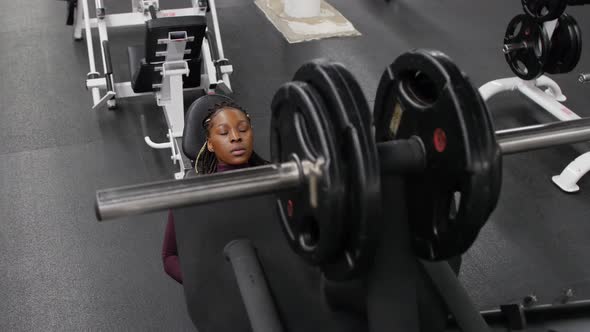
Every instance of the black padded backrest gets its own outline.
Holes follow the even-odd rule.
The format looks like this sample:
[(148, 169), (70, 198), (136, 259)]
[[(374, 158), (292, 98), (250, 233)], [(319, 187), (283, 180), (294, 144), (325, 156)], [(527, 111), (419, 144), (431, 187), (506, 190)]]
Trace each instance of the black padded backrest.
[(186, 54), (184, 59), (198, 59), (200, 56), (202, 41), (204, 37), (207, 25), (205, 16), (192, 16), (164, 17), (146, 21), (145, 53), (146, 55), (146, 63), (161, 62), (165, 60), (164, 56), (156, 57), (156, 51), (166, 51), (166, 44), (158, 44), (158, 39), (167, 39), (169, 36), (169, 32), (182, 31), (186, 31), (188, 36), (194, 37), (193, 41), (187, 43), (186, 48), (192, 50), (191, 54)]
[(252, 332), (246, 311), (231, 264), (224, 258), (223, 249), (230, 241), (238, 239), (249, 239), (254, 246), (285, 330), (292, 332), (368, 332), (363, 318), (347, 313), (333, 312), (323, 300), (320, 290), (320, 270), (306, 263), (294, 253), (289, 245), (281, 228), (274, 195), (267, 195), (173, 210), (177, 244), (180, 260), (187, 311), (199, 332)]
[(229, 102), (234, 101), (230, 98), (223, 95), (204, 95), (193, 102), (188, 109), (185, 115), (185, 124), (183, 134), (182, 146), (185, 156), (191, 160), (194, 161), (206, 139), (206, 133), (202, 126), (202, 123), (208, 112), (214, 105), (224, 101)]

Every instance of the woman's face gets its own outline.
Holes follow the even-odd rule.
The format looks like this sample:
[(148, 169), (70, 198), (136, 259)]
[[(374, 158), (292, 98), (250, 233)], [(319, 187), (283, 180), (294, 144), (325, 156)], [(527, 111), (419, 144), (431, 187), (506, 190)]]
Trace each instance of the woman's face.
[(216, 113), (211, 120), (209, 125), (208, 146), (208, 150), (216, 155), (218, 162), (229, 165), (240, 165), (248, 162), (253, 152), (253, 135), (249, 120), (242, 111), (232, 108), (226, 107)]

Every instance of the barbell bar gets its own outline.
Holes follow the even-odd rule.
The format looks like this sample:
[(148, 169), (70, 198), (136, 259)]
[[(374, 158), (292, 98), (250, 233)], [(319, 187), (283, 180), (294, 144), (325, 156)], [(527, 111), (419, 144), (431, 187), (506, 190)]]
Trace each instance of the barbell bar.
[[(100, 190), (96, 194), (96, 216), (100, 221), (170, 209), (280, 192), (302, 188), (307, 184), (321, 180), (323, 174), (321, 170), (321, 161), (299, 160), (293, 155), (293, 161), (207, 175), (180, 180), (165, 181)], [(512, 154), (590, 140), (590, 117), (575, 120), (543, 124), (498, 131), (495, 136), (503, 154)], [(424, 159), (423, 147), (419, 138), (414, 138), (377, 143), (382, 173), (403, 173), (419, 171), (423, 167)], [(309, 189), (311, 198), (314, 189), (312, 184)]]
[(496, 131), (496, 137), (503, 155), (512, 154), (534, 150), (547, 148), (560, 145), (569, 144), (585, 141), (590, 138), (590, 118), (584, 118), (575, 120), (555, 122), (518, 128)]

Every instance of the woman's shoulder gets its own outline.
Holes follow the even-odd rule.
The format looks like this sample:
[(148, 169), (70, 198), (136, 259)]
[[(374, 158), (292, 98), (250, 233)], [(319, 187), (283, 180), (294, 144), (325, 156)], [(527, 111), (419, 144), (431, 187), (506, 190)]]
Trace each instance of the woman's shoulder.
[(264, 159), (254, 152), (252, 156), (249, 161), (250, 166), (260, 166), (270, 164), (270, 162)]

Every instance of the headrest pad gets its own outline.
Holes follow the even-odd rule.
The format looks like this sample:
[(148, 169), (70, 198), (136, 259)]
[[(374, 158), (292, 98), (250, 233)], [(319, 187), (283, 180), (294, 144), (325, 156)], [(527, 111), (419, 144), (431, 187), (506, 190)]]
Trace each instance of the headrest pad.
[(192, 103), (185, 115), (185, 122), (182, 145), (183, 151), (186, 157), (193, 161), (196, 160), (198, 154), (206, 139), (206, 133), (202, 126), (202, 123), (209, 111), (214, 105), (224, 101), (229, 102), (234, 102), (231, 98), (221, 95), (206, 95), (199, 98)]

